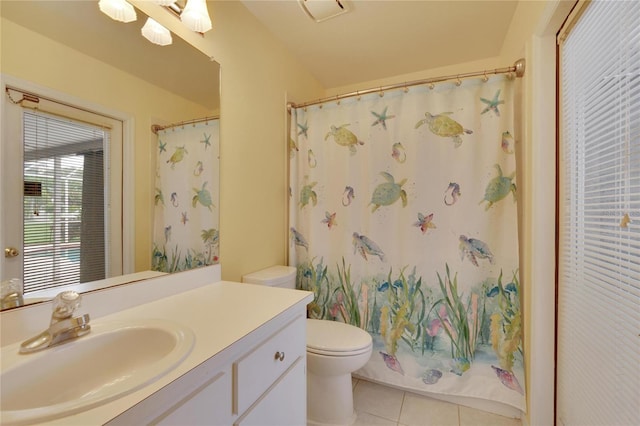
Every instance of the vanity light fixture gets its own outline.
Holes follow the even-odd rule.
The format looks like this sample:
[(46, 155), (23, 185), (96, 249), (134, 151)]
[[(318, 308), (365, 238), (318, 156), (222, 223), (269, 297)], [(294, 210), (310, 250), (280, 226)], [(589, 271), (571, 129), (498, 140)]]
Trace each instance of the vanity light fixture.
[(181, 21), (192, 31), (203, 33), (210, 30), (212, 27), (212, 23), (207, 9), (206, 0), (188, 0), (185, 7), (180, 15)]
[(149, 17), (144, 25), (141, 30), (142, 35), (148, 40), (152, 43), (162, 46), (170, 45), (172, 42), (172, 37), (170, 31), (156, 21)]
[(117, 21), (128, 23), (136, 20), (137, 16), (134, 7), (129, 3), (125, 0), (99, 0), (99, 9), (108, 16), (113, 19)]
[[(180, 18), (184, 25), (191, 30), (202, 34), (212, 28), (212, 24), (206, 4), (206, 0), (152, 0), (157, 4), (166, 8)], [(137, 16), (134, 7), (125, 0), (99, 0), (99, 7), (101, 11), (114, 20), (127, 23), (137, 20)], [(148, 40), (153, 43), (161, 46), (165, 46), (172, 43), (172, 37), (170, 31), (153, 19), (148, 18), (141, 30), (142, 35)]]

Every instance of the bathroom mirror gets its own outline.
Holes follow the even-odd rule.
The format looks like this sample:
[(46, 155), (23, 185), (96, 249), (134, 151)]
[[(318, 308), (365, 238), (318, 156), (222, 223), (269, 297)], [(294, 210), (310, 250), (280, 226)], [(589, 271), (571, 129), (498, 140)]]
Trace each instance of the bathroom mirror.
[[(135, 217), (134, 262), (123, 270), (126, 277), (110, 282), (126, 283), (129, 276), (136, 281), (152, 274), (145, 273), (151, 269), (153, 241), (154, 180), (158, 137), (150, 131), (153, 124), (163, 126), (182, 123), (205, 117), (219, 117), (219, 65), (173, 33), (173, 44), (166, 46), (153, 45), (140, 34), (147, 17), (138, 9), (136, 22), (124, 23), (115, 21), (100, 12), (97, 1), (20, 1), (2, 0), (0, 4), (2, 23), (1, 71), (5, 82), (26, 82), (25, 91), (32, 87), (43, 87), (59, 93), (69, 94), (70, 99), (82, 99), (90, 105), (106, 106), (110, 111), (118, 111), (130, 116), (134, 127), (123, 138), (135, 146), (123, 152), (133, 157), (130, 181), (123, 184), (133, 186), (132, 211)], [(101, 66), (99, 76), (93, 69), (79, 78), (78, 63), (60, 63), (63, 59), (46, 48), (29, 48), (31, 42), (39, 39), (46, 40), (47, 46), (62, 45), (73, 55), (99, 61)], [(146, 87), (144, 92), (137, 93), (135, 86), (117, 87), (106, 76), (110, 72), (121, 75), (125, 73)], [(144, 97), (148, 102), (150, 87), (157, 89), (157, 100), (164, 92), (171, 104), (161, 109), (153, 96), (154, 108), (146, 111), (140, 109), (144, 102), (137, 102)], [(206, 201), (219, 210), (218, 189), (209, 183), (208, 189), (213, 199)], [(176, 96), (193, 107), (189, 109), (175, 106)], [(0, 235), (6, 236), (7, 219), (5, 214), (0, 225)], [(110, 99), (104, 100), (99, 97), (104, 90), (111, 92)], [(83, 283), (78, 286), (79, 291), (96, 288)], [(118, 97), (122, 91), (122, 104), (115, 104), (113, 99)], [(53, 77), (47, 73), (55, 69), (57, 74)], [(10, 278), (2, 271), (1, 280)], [(181, 229), (173, 229), (173, 235), (179, 233)], [(10, 244), (3, 240), (4, 248)], [(69, 72), (59, 72), (66, 68)]]

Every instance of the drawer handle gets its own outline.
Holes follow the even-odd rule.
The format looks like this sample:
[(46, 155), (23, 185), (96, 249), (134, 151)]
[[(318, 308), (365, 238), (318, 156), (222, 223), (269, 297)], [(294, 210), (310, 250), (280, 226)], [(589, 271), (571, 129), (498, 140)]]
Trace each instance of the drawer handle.
[(279, 351), (275, 353), (275, 359), (280, 361), (284, 361), (285, 355), (285, 353), (283, 352), (279, 352)]

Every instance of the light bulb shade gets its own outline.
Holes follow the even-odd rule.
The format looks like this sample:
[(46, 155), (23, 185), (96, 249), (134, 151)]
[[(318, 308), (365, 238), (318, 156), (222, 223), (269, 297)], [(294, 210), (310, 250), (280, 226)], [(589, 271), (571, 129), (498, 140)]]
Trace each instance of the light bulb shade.
[(164, 7), (170, 6), (175, 3), (176, 0), (154, 0), (154, 4), (155, 3), (161, 6), (166, 6)]
[(197, 32), (203, 33), (210, 30), (212, 27), (211, 19), (210, 19), (205, 0), (188, 0), (186, 5), (180, 16), (183, 23), (190, 29)]
[(124, 0), (99, 0), (99, 8), (101, 12), (102, 12), (111, 18), (117, 21), (128, 23), (136, 20), (137, 16), (134, 8), (131, 4)]
[(142, 27), (141, 32), (144, 37), (151, 42), (158, 45), (163, 46), (170, 45), (172, 42), (172, 37), (170, 31), (157, 22), (151, 18), (148, 18), (144, 26)]

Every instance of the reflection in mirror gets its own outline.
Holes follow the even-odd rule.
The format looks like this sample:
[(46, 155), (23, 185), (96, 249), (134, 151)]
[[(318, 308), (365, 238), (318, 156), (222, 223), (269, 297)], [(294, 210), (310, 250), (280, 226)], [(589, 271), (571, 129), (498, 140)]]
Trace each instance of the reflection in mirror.
[(158, 143), (156, 171), (154, 229), (152, 269), (161, 272), (176, 272), (218, 263), (219, 232), (218, 227), (219, 220), (217, 201), (213, 199), (211, 190), (219, 187), (219, 157), (210, 153), (216, 150), (219, 125), (219, 119), (200, 119), (158, 131)]
[[(12, 254), (0, 258), (0, 280), (4, 283), (15, 277), (24, 282), (26, 303), (49, 299), (61, 290), (72, 288), (80, 292), (157, 276), (162, 273), (217, 263), (219, 193), (218, 140), (219, 116), (219, 65), (175, 35), (170, 46), (153, 45), (140, 34), (146, 18), (139, 10), (137, 21), (126, 24), (112, 20), (99, 11), (97, 2), (71, 1), (4, 1), (0, 2), (2, 39), (1, 66), (3, 89), (9, 88), (3, 99), (2, 134), (2, 206), (16, 206), (16, 214), (4, 208), (0, 214), (0, 244)], [(108, 129), (109, 144), (98, 148), (94, 137), (66, 136), (54, 146), (45, 149), (43, 134), (55, 128), (56, 123), (78, 122), (83, 129), (95, 120), (86, 114), (98, 114), (96, 132)], [(93, 197), (103, 199), (105, 206), (98, 208), (106, 224), (96, 229), (93, 225), (82, 224), (83, 206), (97, 204), (83, 199), (83, 184), (94, 189), (106, 189), (107, 193)], [(103, 260), (104, 270), (81, 264), (82, 244), (92, 241), (105, 249), (96, 256)], [(156, 205), (159, 186), (186, 178), (190, 179), (182, 189), (164, 189), (165, 213)], [(61, 179), (52, 189), (45, 186), (46, 177), (36, 175), (53, 169), (57, 161)], [(52, 216), (55, 211), (60, 222), (46, 227), (36, 221), (40, 233), (33, 234), (34, 225), (24, 220)], [(198, 247), (177, 248), (178, 241), (187, 237), (186, 229), (192, 224)], [(21, 131), (30, 124), (33, 129), (35, 147), (26, 148)], [(103, 188), (87, 184), (97, 169), (105, 172)], [(69, 283), (56, 277), (68, 268), (75, 268)], [(84, 169), (77, 169), (78, 158), (63, 159), (64, 155), (83, 158)], [(19, 113), (18, 125), (10, 121), (11, 111)], [(193, 136), (181, 136), (183, 129), (193, 129)], [(78, 117), (71, 117), (65, 109), (78, 110)], [(4, 179), (4, 176), (25, 176), (32, 176), (22, 179)], [(58, 253), (57, 259), (45, 257), (46, 252)], [(58, 269), (44, 267), (57, 263)], [(186, 160), (197, 157), (201, 163)], [(50, 288), (52, 282), (63, 287)], [(155, 124), (157, 133), (150, 130)]]

